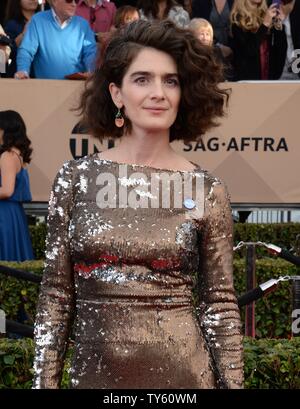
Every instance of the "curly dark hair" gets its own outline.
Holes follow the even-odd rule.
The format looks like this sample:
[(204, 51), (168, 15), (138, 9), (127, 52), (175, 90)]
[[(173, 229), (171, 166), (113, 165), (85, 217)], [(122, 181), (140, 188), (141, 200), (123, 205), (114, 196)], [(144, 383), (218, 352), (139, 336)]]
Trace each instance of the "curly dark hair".
[[(159, 9), (158, 1), (152, 0), (139, 0), (137, 4), (138, 9), (142, 9), (146, 17), (150, 17), (151, 16), (155, 19), (159, 18), (158, 17)], [(164, 12), (164, 18), (167, 18), (169, 12), (171, 8), (175, 6), (179, 6), (179, 4), (174, 0), (167, 0), (166, 3), (166, 8)]]
[(4, 130), (3, 138), (3, 142), (2, 147), (0, 144), (0, 156), (3, 152), (11, 150), (14, 147), (19, 149), (25, 163), (30, 163), (31, 159), (32, 150), (30, 146), (31, 142), (27, 135), (26, 130), (26, 126), (23, 119), (19, 113), (15, 111), (11, 110), (5, 111), (0, 111), (0, 129)]
[[(201, 45), (199, 41), (190, 31), (176, 27), (171, 21), (160, 21), (150, 22), (141, 20), (132, 23), (120, 31), (116, 32), (109, 42), (93, 75), (87, 80), (85, 89), (82, 95), (78, 109), (82, 118), (82, 125), (87, 127), (92, 135), (101, 140), (106, 137), (118, 138), (123, 135), (124, 129), (115, 127), (115, 116), (117, 109), (112, 100), (109, 90), (109, 84), (114, 83), (121, 88), (123, 78), (132, 62), (143, 48), (150, 47), (166, 53), (172, 57), (176, 63), (177, 67), (181, 90), (181, 98), (176, 119), (170, 129), (170, 142), (177, 140), (191, 141), (200, 139), (205, 132), (212, 127), (218, 125), (217, 118), (224, 116), (224, 109), (229, 97), (229, 89), (219, 88), (219, 83), (223, 81), (223, 68), (216, 60), (211, 47)], [(124, 130), (130, 133), (132, 128), (130, 120), (123, 114), (125, 121)]]

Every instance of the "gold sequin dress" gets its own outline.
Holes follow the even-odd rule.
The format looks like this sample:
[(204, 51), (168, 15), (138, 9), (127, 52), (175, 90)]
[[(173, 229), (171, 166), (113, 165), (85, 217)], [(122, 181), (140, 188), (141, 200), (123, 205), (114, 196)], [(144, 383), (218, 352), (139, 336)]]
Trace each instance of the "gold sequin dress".
[[(240, 317), (233, 286), (232, 267), (232, 219), (228, 196), (223, 183), (198, 167), (193, 171), (162, 170), (140, 165), (128, 165), (101, 159), (95, 154), (65, 164), (57, 175), (50, 198), (45, 269), (41, 286), (35, 328), (36, 352), (34, 366), (35, 373), (33, 388), (59, 388), (66, 349), (70, 335), (74, 337), (74, 351), (70, 370), (71, 388), (126, 389), (160, 389), (241, 388), (243, 383), (243, 362)], [(186, 186), (192, 186), (192, 192), (187, 198), (182, 193)], [(166, 176), (176, 178), (168, 184), (161, 183)], [(150, 191), (150, 182), (159, 187)], [(110, 206), (103, 204), (106, 199)]]

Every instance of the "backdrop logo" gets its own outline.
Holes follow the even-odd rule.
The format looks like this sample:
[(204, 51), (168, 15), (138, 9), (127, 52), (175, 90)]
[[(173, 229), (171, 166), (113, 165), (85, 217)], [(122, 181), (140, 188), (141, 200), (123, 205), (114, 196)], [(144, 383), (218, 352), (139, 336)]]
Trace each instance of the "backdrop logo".
[(207, 139), (192, 143), (186, 143), (184, 149), (185, 152), (194, 151), (200, 150), (206, 152), (206, 151), (215, 152), (221, 151), (234, 152), (247, 152), (251, 151), (256, 152), (275, 152), (284, 151), (288, 152), (288, 145), (286, 139), (283, 137), (279, 138), (267, 137), (259, 137), (235, 137), (227, 138), (226, 141), (220, 141), (218, 137), (212, 137)]
[(78, 123), (74, 127), (71, 133), (74, 136), (70, 138), (69, 145), (72, 156), (75, 159), (79, 159), (89, 154), (98, 153), (104, 150), (111, 148), (115, 146), (115, 141), (111, 139), (104, 140), (102, 143), (91, 137), (87, 128)]

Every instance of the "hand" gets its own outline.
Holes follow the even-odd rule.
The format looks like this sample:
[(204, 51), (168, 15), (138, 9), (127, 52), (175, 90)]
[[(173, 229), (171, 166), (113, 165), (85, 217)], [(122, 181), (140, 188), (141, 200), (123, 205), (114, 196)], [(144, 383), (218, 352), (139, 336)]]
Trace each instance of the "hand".
[(29, 77), (28, 73), (24, 71), (19, 71), (15, 73), (14, 78), (17, 79), (28, 79)]
[(229, 47), (222, 44), (220, 44), (220, 47), (219, 45), (222, 54), (224, 58), (225, 58), (229, 57), (232, 53), (232, 49)]
[(272, 24), (273, 22), (273, 18), (275, 18), (278, 14), (278, 9), (276, 5), (277, 4), (272, 4), (267, 10), (264, 18), (263, 23), (265, 26), (269, 28)]
[(288, 14), (287, 14), (285, 9), (282, 5), (281, 3), (279, 10), (278, 8), (278, 11), (277, 18), (280, 19), (281, 22), (285, 20)]

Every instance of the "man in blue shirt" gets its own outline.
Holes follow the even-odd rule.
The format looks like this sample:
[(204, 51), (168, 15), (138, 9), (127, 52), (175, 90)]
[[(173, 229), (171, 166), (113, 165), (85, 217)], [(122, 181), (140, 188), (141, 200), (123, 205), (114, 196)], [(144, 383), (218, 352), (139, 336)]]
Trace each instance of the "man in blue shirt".
[(34, 15), (29, 24), (17, 54), (17, 71), (14, 78), (21, 79), (29, 78), (30, 69), (32, 64), (36, 78), (51, 79), (63, 79), (68, 75), (78, 72), (92, 71), (97, 52), (97, 48), (94, 33), (90, 28), (88, 22), (79, 16), (75, 16), (76, 5), (75, 0), (50, 0), (51, 9)]

